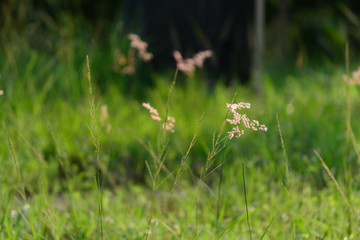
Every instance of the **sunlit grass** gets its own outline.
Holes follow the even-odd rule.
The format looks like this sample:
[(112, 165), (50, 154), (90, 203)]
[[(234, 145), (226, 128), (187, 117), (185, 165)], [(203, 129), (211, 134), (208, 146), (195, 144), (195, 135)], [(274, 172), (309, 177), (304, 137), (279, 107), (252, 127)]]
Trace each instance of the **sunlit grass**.
[[(90, 105), (92, 139), (87, 125), (89, 117), (89, 90), (85, 57), (76, 52), (66, 60), (62, 55), (49, 57), (30, 50), (23, 55), (10, 48), (0, 52), (17, 61), (0, 62), (0, 88), (4, 91), (0, 98), (1, 107), (0, 118), (7, 133), (0, 134), (0, 160), (0, 239), (98, 239), (100, 231), (106, 239), (249, 239), (249, 229), (253, 239), (341, 239), (359, 236), (358, 211), (359, 201), (359, 162), (358, 145), (360, 133), (359, 116), (360, 98), (358, 85), (348, 86), (343, 80), (343, 70), (336, 67), (329, 73), (310, 70), (284, 77), (280, 87), (275, 76), (264, 75), (264, 94), (258, 97), (250, 87), (239, 86), (225, 87), (219, 83), (210, 90), (201, 71), (189, 77), (179, 72), (176, 87), (172, 87), (173, 74), (161, 73), (153, 74), (154, 86), (141, 89), (143, 96), (132, 95), (123, 86), (124, 76), (108, 73), (108, 84), (101, 84), (103, 75), (92, 69), (92, 94), (97, 100)], [(258, 119), (268, 127), (268, 132), (248, 132), (239, 138), (225, 141), (230, 125), (224, 124), (227, 114), (226, 103), (231, 102), (236, 91), (234, 102), (250, 102), (249, 116)], [(147, 109), (141, 105), (144, 101), (156, 106), (160, 116), (175, 116), (174, 132), (164, 134), (162, 124), (151, 120)], [(96, 185), (99, 198), (94, 198), (94, 169), (102, 169), (102, 188)], [(99, 124), (98, 107), (107, 105), (106, 124)], [(94, 67), (100, 61), (95, 52)], [(245, 189), (247, 207), (244, 201)]]

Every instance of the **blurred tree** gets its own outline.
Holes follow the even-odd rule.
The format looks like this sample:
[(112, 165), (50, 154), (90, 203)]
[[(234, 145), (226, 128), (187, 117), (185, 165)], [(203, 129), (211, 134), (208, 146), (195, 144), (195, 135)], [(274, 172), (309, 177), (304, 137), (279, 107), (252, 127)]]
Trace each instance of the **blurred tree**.
[[(114, 23), (119, 17), (122, 11), (123, 1), (108, 1), (100, 2), (93, 0), (64, 0), (60, 1), (52, 0), (4, 0), (0, 2), (0, 34), (6, 35), (11, 34), (18, 34), (24, 37), (30, 37), (30, 41), (40, 36), (45, 35), (51, 38), (59, 34), (59, 29), (63, 27), (64, 22), (64, 18), (70, 18), (74, 23), (82, 22), (90, 28), (98, 39), (97, 40), (103, 41), (107, 40), (106, 36), (113, 30)], [(67, 26), (69, 28), (78, 27), (80, 26)]]
[(358, 19), (360, 7), (360, 1), (352, 0), (307, 1), (295, 0), (268, 0), (267, 22), (268, 26), (267, 31), (269, 49), (268, 54), (272, 60), (276, 59), (279, 63), (283, 63), (289, 60), (299, 58), (311, 59), (312, 62), (325, 60), (335, 63), (344, 61), (344, 54), (345, 44), (348, 40), (351, 49), (355, 51), (359, 49), (360, 45), (359, 36), (360, 29), (355, 19)]
[[(2, 0), (0, 4), (0, 36), (2, 44), (10, 42), (14, 39), (22, 39), (31, 46), (45, 52), (50, 52), (59, 47), (64, 34), (70, 39), (80, 36), (90, 42), (95, 42), (100, 46), (108, 47), (111, 34), (123, 21), (128, 32), (135, 32), (140, 34), (144, 39), (150, 43), (149, 50), (155, 54), (153, 65), (156, 69), (176, 66), (171, 53), (174, 49), (181, 51), (186, 58), (201, 50), (210, 49), (215, 53), (211, 61), (211, 70), (216, 78), (220, 75), (225, 75), (228, 80), (238, 78), (243, 82), (247, 82), (250, 78), (252, 58), (254, 47), (254, 0), (199, 0), (195, 1), (185, 0), (128, 0), (116, 1), (74, 0)], [(335, 62), (344, 62), (344, 48), (345, 42), (349, 42), (352, 60), (358, 60), (360, 47), (360, 0), (335, 0), (321, 1), (299, 0), (266, 0), (266, 45), (265, 49), (268, 57), (268, 62), (289, 63), (295, 64), (295, 58), (300, 64), (308, 59), (319, 62), (325, 60)]]
[(133, 25), (132, 21), (137, 21), (143, 23), (143, 29), (142, 34), (145, 39), (149, 41), (155, 55), (154, 62), (155, 67), (162, 67), (164, 63), (173, 62), (172, 53), (175, 50), (179, 50), (186, 57), (190, 57), (195, 53), (201, 50), (210, 49), (214, 51), (214, 56), (211, 61), (213, 72), (220, 74), (226, 74), (230, 80), (233, 76), (239, 77), (242, 82), (247, 82), (250, 76), (251, 56), (250, 58), (251, 46), (249, 43), (250, 28), (253, 17), (253, 1), (249, 0), (240, 1), (232, 0), (203, 0), (195, 1), (185, 0), (179, 1), (155, 0), (151, 1), (141, 0), (128, 0), (124, 2), (125, 8), (125, 25)]

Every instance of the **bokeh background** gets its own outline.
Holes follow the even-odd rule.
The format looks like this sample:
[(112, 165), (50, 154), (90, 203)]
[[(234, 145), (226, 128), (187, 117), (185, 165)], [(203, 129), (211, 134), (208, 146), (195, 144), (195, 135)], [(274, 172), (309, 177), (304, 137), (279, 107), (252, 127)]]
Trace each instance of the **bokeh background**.
[[(154, 0), (96, 1), (65, 0), (61, 1), (15, 0), (3, 0), (0, 4), (0, 60), (1, 88), (5, 93), (2, 98), (4, 109), (1, 114), (2, 119), (10, 124), (18, 147), (18, 156), (31, 169), (36, 169), (38, 162), (25, 160), (37, 158), (25, 143), (24, 138), (54, 168), (49, 174), (57, 179), (63, 178), (66, 167), (75, 175), (80, 172), (86, 175), (86, 170), (94, 165), (93, 146), (89, 139), (87, 103), (88, 92), (86, 62), (86, 55), (90, 56), (92, 79), (99, 109), (106, 104), (112, 130), (102, 129), (103, 169), (114, 173), (108, 175), (112, 184), (133, 180), (146, 183), (146, 167), (144, 161), (150, 155), (137, 140), (156, 142), (157, 129), (141, 106), (141, 102), (151, 102), (164, 113), (169, 89), (176, 67), (172, 51), (179, 50), (186, 59), (201, 50), (213, 50), (213, 56), (192, 77), (179, 72), (171, 114), (178, 118), (176, 136), (170, 143), (169, 163), (178, 166), (178, 159), (186, 150), (202, 112), (208, 112), (198, 143), (191, 153), (190, 165), (197, 173), (201, 166), (201, 160), (209, 150), (213, 131), (219, 128), (226, 113), (225, 103), (231, 100), (234, 89), (239, 88), (238, 101), (248, 101), (253, 103), (255, 117), (262, 117), (273, 134), (261, 135), (261, 142), (250, 137), (242, 142), (242, 146), (234, 145), (229, 152), (234, 163), (239, 156), (251, 159), (261, 166), (272, 164), (274, 177), (279, 176), (275, 166), (282, 155), (275, 116), (276, 111), (284, 121), (285, 137), (290, 141), (289, 153), (293, 169), (305, 178), (313, 178), (312, 174), (303, 176), (302, 171), (311, 168), (307, 161), (313, 161), (313, 149), (322, 147), (324, 156), (336, 172), (341, 173), (345, 161), (355, 162), (356, 156), (347, 138), (345, 114), (335, 114), (340, 111), (345, 112), (346, 91), (341, 77), (345, 72), (354, 70), (359, 62), (360, 38), (360, 2), (355, 0), (307, 1), (294, 0), (238, 1), (233, 0), (179, 1)], [(138, 34), (148, 45), (148, 50), (154, 57), (151, 62), (137, 61), (135, 71), (125, 73), (124, 69), (131, 61), (129, 33)], [(10, 153), (4, 144), (2, 154), (3, 159), (8, 159)], [(28, 177), (36, 182), (37, 176), (29, 171)], [(335, 154), (330, 150), (342, 145)], [(353, 128), (355, 134), (359, 128), (356, 124)], [(16, 180), (4, 177), (4, 182)], [(323, 185), (323, 181), (315, 180), (316, 184)], [(355, 118), (359, 114), (355, 111), (351, 117)], [(359, 105), (354, 101), (353, 110)], [(356, 89), (352, 96), (357, 99)], [(346, 45), (349, 53), (346, 58)], [(60, 160), (66, 165), (61, 167)], [(15, 132), (21, 132), (23, 137)]]
[[(62, 44), (70, 39), (78, 39), (87, 45), (85, 52), (89, 51), (89, 47), (102, 49), (105, 55), (110, 49), (123, 47), (128, 33), (137, 33), (150, 45), (150, 49), (156, 57), (148, 70), (170, 69), (175, 64), (171, 52), (176, 49), (188, 57), (202, 49), (211, 49), (215, 53), (207, 67), (216, 79), (220, 76), (226, 76), (225, 83), (230, 84), (232, 77), (244, 83), (251, 80), (256, 40), (256, 4), (263, 1), (264, 9), (262, 14), (263, 20), (264, 62), (271, 67), (276, 66), (284, 71), (291, 71), (295, 67), (301, 68), (308, 64), (333, 63), (340, 64), (344, 62), (345, 44), (349, 43), (351, 60), (358, 60), (359, 36), (359, 2), (347, 0), (315, 1), (278, 0), (256, 1), (247, 0), (239, 2), (230, 0), (222, 1), (217, 0), (205, 1), (164, 1), (158, 0), (150, 2), (142, 0), (130, 1), (55, 1), (50, 0), (44, 1), (29, 0), (9, 1), (4, 0), (1, 4), (1, 35), (3, 46), (10, 42), (34, 49), (44, 54), (54, 54), (60, 49)], [(111, 68), (102, 70), (111, 72)]]
[[(0, 239), (277, 239), (357, 239), (360, 234), (359, 214), (360, 198), (360, 0), (125, 0), (121, 1), (69, 0), (0, 0)], [(239, 138), (227, 139), (233, 126), (226, 122), (227, 104), (233, 101), (251, 103), (251, 109), (242, 109), (240, 113), (267, 126), (267, 132), (251, 130), (241, 125), (246, 133)], [(175, 51), (186, 59), (203, 50), (211, 50), (213, 55), (193, 71), (183, 72), (173, 55)], [(154, 121), (142, 103), (150, 103), (163, 120), (167, 114), (175, 119), (173, 131), (163, 131), (162, 122)], [(130, 38), (137, 39), (137, 46), (146, 47), (147, 54), (135, 49)], [(215, 144), (218, 134), (224, 140)]]

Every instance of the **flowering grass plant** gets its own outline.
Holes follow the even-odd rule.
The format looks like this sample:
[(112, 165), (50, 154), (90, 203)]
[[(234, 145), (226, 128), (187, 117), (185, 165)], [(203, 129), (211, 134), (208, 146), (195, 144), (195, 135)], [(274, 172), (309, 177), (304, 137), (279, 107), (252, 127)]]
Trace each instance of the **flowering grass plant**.
[(192, 75), (196, 68), (202, 68), (205, 60), (206, 58), (210, 58), (212, 55), (212, 51), (210, 50), (204, 50), (206, 51), (201, 51), (197, 53), (191, 58), (184, 59), (179, 51), (175, 51), (174, 50), (173, 55), (177, 63), (177, 67), (179, 70), (187, 75)]
[[(160, 122), (162, 119), (159, 114), (157, 109), (153, 108), (150, 104), (151, 103), (143, 103), (142, 106), (149, 110), (150, 114), (151, 114), (151, 118), (155, 121), (156, 121)], [(162, 127), (167, 131), (174, 132), (174, 128), (175, 118), (171, 116), (168, 116), (166, 122), (163, 123)]]
[(347, 84), (352, 85), (360, 85), (360, 66), (358, 69), (352, 72), (352, 76), (350, 77), (347, 75), (343, 75), (343, 79)]
[(233, 117), (232, 119), (226, 119), (227, 122), (234, 126), (232, 130), (228, 132), (228, 138), (231, 139), (235, 136), (236, 138), (240, 138), (244, 133), (244, 130), (239, 128), (239, 127), (243, 126), (248, 129), (250, 129), (256, 131), (260, 130), (261, 131), (267, 131), (267, 127), (263, 124), (260, 125), (258, 121), (256, 120), (250, 120), (247, 116), (246, 114), (241, 114), (237, 111), (239, 111), (243, 109), (249, 109), (250, 107), (250, 103), (247, 103), (242, 102), (235, 104), (227, 103), (227, 107), (230, 112), (232, 113)]

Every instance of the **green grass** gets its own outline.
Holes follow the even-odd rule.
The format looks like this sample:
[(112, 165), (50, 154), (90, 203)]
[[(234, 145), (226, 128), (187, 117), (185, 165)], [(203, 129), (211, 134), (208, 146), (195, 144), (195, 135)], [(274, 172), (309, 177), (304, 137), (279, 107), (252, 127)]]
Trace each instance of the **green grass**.
[[(249, 227), (252, 239), (342, 239), (360, 236), (360, 226), (358, 222), (359, 190), (359, 159), (354, 147), (360, 135), (359, 117), (360, 97), (358, 86), (349, 87), (342, 80), (343, 69), (337, 67), (324, 71), (310, 69), (280, 77), (264, 74), (264, 93), (258, 97), (251, 87), (238, 86), (226, 87), (220, 84), (210, 89), (205, 85), (206, 71), (199, 71), (191, 78), (179, 73), (169, 102), (169, 92), (175, 72), (148, 73), (154, 81), (153, 87), (131, 85), (131, 80), (139, 84), (142, 75), (125, 76), (111, 71), (113, 45), (102, 56), (95, 46), (86, 53), (86, 45), (78, 39), (66, 44), (53, 55), (48, 55), (24, 45), (22, 49), (10, 42), (0, 48), (0, 55), (5, 57), (0, 62), (0, 89), (4, 89), (4, 95), (0, 97), (0, 121), (5, 124), (9, 138), (6, 137), (4, 124), (0, 136), (0, 239), (99, 239), (101, 231), (105, 239), (250, 239)], [(226, 104), (232, 101), (235, 92), (235, 102), (249, 102), (253, 105), (247, 112), (249, 117), (267, 125), (268, 132), (247, 132), (241, 138), (220, 142), (226, 146), (216, 155), (212, 155), (214, 131), (216, 139), (227, 113)], [(147, 110), (141, 106), (142, 102), (149, 102), (158, 109), (161, 116), (169, 115), (176, 117), (175, 132), (164, 136), (160, 123), (152, 121)], [(94, 105), (90, 107), (93, 118), (89, 117), (89, 90), (85, 54), (90, 56)], [(100, 106), (108, 105), (109, 118), (102, 124), (95, 122)], [(340, 187), (340, 192), (314, 151), (321, 155)], [(98, 124), (100, 148), (95, 146), (90, 132), (96, 130)], [(284, 158), (276, 114), (278, 115), (288, 163)], [(97, 167), (101, 167), (101, 190), (94, 180)], [(231, 129), (226, 124), (223, 137)], [(165, 171), (156, 159), (164, 161)], [(349, 121), (354, 138), (349, 131)], [(246, 203), (244, 188), (246, 182)]]

